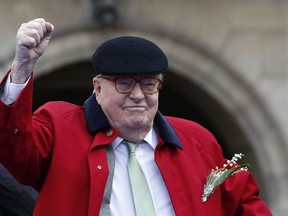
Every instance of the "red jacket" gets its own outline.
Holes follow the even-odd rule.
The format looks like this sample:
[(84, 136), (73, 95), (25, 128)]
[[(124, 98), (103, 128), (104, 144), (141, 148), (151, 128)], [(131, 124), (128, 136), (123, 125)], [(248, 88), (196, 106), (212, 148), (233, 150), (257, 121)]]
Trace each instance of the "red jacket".
[[(50, 102), (38, 109), (31, 119), (32, 101), (32, 78), (17, 100), (13, 105), (7, 106), (0, 101), (0, 159), (15, 177), (24, 184), (32, 185), (41, 191), (35, 209), (34, 216), (98, 216), (109, 171), (106, 155), (106, 147), (119, 135), (118, 131), (110, 127), (108, 122), (93, 95), (87, 100), (83, 107), (64, 102)], [(158, 133), (159, 142), (155, 152), (155, 158), (167, 187), (177, 216), (228, 216), (239, 215), (248, 216), (272, 215), (266, 205), (258, 196), (258, 188), (250, 172), (241, 172), (228, 178), (208, 199), (204, 204), (201, 200), (202, 191), (207, 176), (215, 166), (221, 167), (225, 162), (220, 148), (212, 134), (195, 122), (177, 118), (163, 116), (158, 112), (155, 119), (154, 126)]]

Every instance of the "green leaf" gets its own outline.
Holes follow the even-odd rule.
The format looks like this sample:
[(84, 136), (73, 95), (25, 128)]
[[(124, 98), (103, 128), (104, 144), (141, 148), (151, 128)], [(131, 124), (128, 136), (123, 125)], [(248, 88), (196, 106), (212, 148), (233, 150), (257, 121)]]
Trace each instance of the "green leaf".
[(216, 187), (224, 182), (226, 178), (227, 178), (233, 174), (240, 169), (244, 167), (253, 167), (249, 164), (241, 164), (243, 165), (239, 165), (232, 168), (228, 170), (223, 171), (223, 173), (215, 182), (215, 187)]

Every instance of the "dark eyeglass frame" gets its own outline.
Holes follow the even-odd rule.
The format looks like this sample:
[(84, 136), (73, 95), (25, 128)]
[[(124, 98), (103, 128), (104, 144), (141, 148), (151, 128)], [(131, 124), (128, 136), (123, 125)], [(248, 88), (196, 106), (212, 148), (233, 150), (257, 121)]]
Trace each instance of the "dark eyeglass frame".
[[(139, 79), (138, 79), (134, 77), (115, 77), (100, 75), (96, 76), (107, 80), (112, 81), (114, 82), (116, 91), (122, 94), (127, 94), (131, 93), (134, 89), (137, 83), (139, 83), (140, 87), (143, 92), (144, 93), (150, 95), (157, 93), (161, 87), (163, 82), (164, 81), (160, 79), (155, 77), (143, 77)], [(117, 81), (122, 79), (129, 79), (134, 80), (134, 85), (131, 86), (131, 90), (130, 88), (129, 91), (119, 91), (119, 89), (117, 86)], [(144, 89), (141, 82), (142, 81), (146, 79), (151, 79), (156, 80), (155, 85), (157, 85), (155, 91), (151, 92), (146, 92), (148, 91)]]

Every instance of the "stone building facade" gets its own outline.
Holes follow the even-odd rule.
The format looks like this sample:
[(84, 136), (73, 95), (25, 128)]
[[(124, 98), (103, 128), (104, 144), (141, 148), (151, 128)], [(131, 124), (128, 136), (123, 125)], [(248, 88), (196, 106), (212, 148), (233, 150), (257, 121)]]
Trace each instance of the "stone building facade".
[(188, 118), (199, 122), (212, 131), (222, 146), (227, 157), (240, 152), (246, 154), (242, 161), (253, 164), (252, 170), (261, 188), (261, 195), (276, 216), (286, 216), (288, 211), (288, 64), (288, 2), (284, 0), (200, 0), (63, 0), (59, 1), (29, 0), (1, 0), (0, 17), (0, 79), (11, 66), (15, 49), (15, 34), (21, 23), (41, 16), (55, 25), (55, 32), (46, 52), (38, 64), (34, 74), (35, 78), (35, 109), (47, 100), (61, 99), (81, 103), (91, 94), (93, 71), (90, 64), (90, 58), (96, 47), (106, 39), (121, 35), (136, 35), (150, 39), (158, 44), (166, 53), (169, 59), (169, 72), (165, 79), (163, 90), (160, 94), (160, 109), (163, 114)]

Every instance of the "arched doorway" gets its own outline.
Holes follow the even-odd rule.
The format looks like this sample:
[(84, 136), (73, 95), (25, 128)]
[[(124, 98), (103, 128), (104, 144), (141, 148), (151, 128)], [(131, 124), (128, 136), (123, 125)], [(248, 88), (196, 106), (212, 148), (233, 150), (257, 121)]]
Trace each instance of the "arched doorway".
[[(164, 85), (160, 92), (159, 110), (165, 115), (177, 116), (195, 121), (201, 124), (213, 133), (222, 147), (224, 155), (228, 158), (232, 157), (234, 153), (242, 153), (249, 155), (240, 162), (244, 163), (251, 163), (254, 167), (252, 171), (261, 185), (261, 175), (257, 161), (253, 155), (251, 157), (251, 146), (247, 145), (248, 141), (237, 124), (233, 119), (218, 102), (201, 87), (192, 81), (180, 76), (175, 71), (169, 71), (164, 80)], [(91, 95), (93, 89), (92, 84), (92, 79), (95, 74), (89, 61), (84, 61), (61, 67), (54, 71), (46, 74), (35, 79), (34, 90), (34, 110), (46, 102), (53, 100), (62, 100), (82, 105), (87, 98)], [(262, 196), (266, 197), (265, 193), (262, 189)]]

